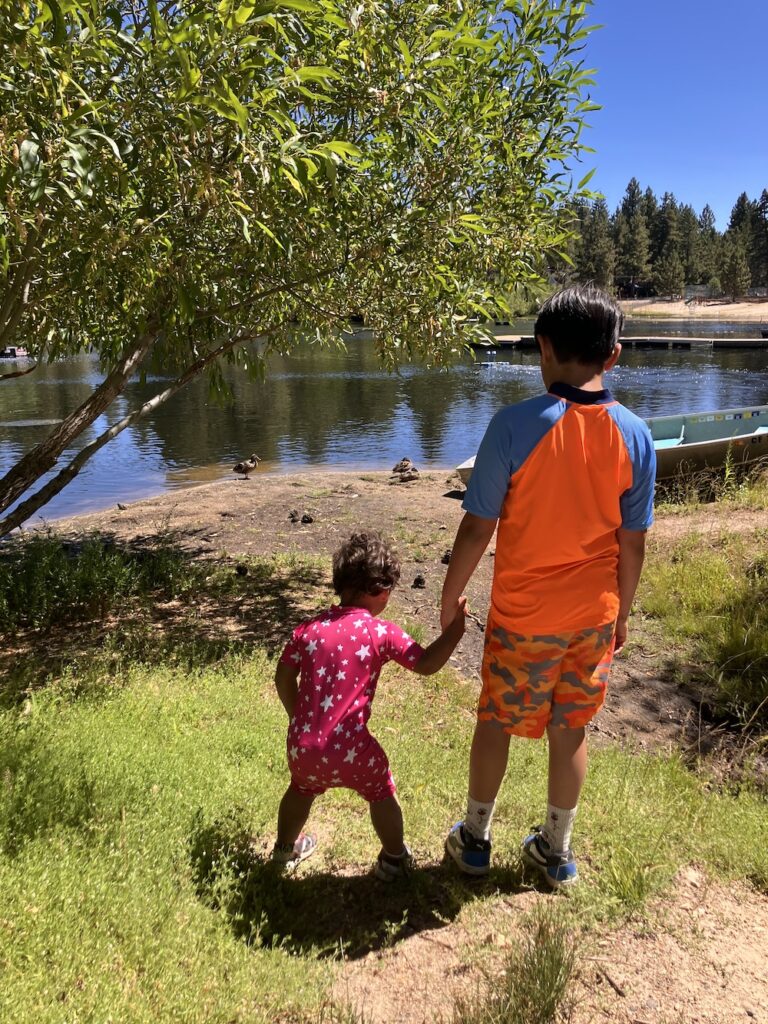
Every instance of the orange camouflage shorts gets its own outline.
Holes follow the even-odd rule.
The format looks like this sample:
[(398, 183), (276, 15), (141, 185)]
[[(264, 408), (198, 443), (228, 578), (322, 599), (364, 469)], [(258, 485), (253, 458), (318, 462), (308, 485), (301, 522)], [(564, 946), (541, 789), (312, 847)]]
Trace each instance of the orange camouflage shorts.
[(510, 734), (534, 738), (540, 738), (548, 726), (563, 728), (580, 728), (593, 718), (603, 704), (613, 655), (615, 626), (613, 622), (594, 628), (559, 634), (526, 636), (505, 630), (489, 618), (486, 632), (482, 671), (483, 684), (478, 707), (478, 720), (495, 722)]

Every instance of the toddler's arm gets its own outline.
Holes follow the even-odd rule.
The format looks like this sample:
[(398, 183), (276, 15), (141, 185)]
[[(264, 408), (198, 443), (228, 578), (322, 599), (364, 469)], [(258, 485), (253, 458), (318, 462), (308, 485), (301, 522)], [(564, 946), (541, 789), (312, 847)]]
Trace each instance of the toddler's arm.
[(618, 578), (620, 604), (615, 633), (615, 653), (620, 652), (626, 643), (628, 628), (628, 618), (641, 573), (645, 554), (646, 531), (620, 529), (616, 532), (619, 545)]
[(275, 682), (277, 693), (289, 717), (293, 718), (298, 691), (298, 681), (299, 667), (288, 665), (283, 662), (278, 662), (275, 675)]
[(465, 615), (466, 597), (460, 596), (457, 602), (457, 610), (451, 622), (444, 628), (439, 637), (428, 646), (419, 660), (414, 667), (415, 672), (422, 675), (430, 675), (436, 672), (445, 665), (458, 644), (465, 630)]
[(441, 610), (441, 626), (445, 629), (455, 616), (459, 599), (489, 543), (496, 527), (497, 520), (482, 518), (466, 511), (458, 529), (442, 593)]

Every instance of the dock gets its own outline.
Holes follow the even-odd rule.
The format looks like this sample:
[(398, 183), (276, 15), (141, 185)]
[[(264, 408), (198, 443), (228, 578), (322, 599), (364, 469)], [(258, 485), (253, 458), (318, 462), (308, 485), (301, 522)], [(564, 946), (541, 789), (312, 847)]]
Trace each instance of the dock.
[[(651, 350), (688, 350), (705, 348), (715, 350), (768, 350), (768, 338), (689, 337), (666, 337), (621, 337), (621, 344), (624, 349)], [(504, 350), (537, 350), (537, 345), (534, 336), (506, 335), (499, 335), (490, 343), (474, 342), (471, 347), (479, 351)]]

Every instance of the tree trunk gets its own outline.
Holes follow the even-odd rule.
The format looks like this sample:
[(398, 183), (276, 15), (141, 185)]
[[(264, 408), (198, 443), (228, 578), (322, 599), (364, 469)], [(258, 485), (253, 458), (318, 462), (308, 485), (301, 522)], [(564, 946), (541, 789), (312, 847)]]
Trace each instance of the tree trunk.
[(0, 481), (0, 511), (4, 511), (39, 479), (54, 466), (61, 453), (76, 437), (102, 414), (122, 390), (130, 377), (140, 364), (156, 337), (157, 328), (152, 324), (137, 343), (119, 362), (98, 387), (81, 406), (64, 419), (47, 437), (19, 460)]
[(165, 402), (193, 379), (201, 374), (206, 367), (229, 351), (251, 340), (263, 338), (279, 329), (284, 324), (280, 323), (253, 335), (241, 336), (226, 342), (194, 363), (164, 391), (158, 393), (136, 410), (116, 423), (78, 453), (75, 458), (42, 488), (16, 508), (0, 522), (0, 538), (23, 524), (27, 519), (42, 507), (74, 479), (82, 468), (96, 452), (133, 423)]

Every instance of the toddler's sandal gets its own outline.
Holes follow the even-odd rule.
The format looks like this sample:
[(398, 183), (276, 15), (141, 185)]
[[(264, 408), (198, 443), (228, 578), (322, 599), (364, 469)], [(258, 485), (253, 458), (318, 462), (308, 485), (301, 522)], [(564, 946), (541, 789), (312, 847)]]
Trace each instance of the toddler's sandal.
[(272, 861), (288, 873), (295, 871), (299, 864), (315, 852), (317, 845), (317, 839), (313, 834), (301, 833), (292, 846), (283, 846), (276, 844), (272, 852)]

